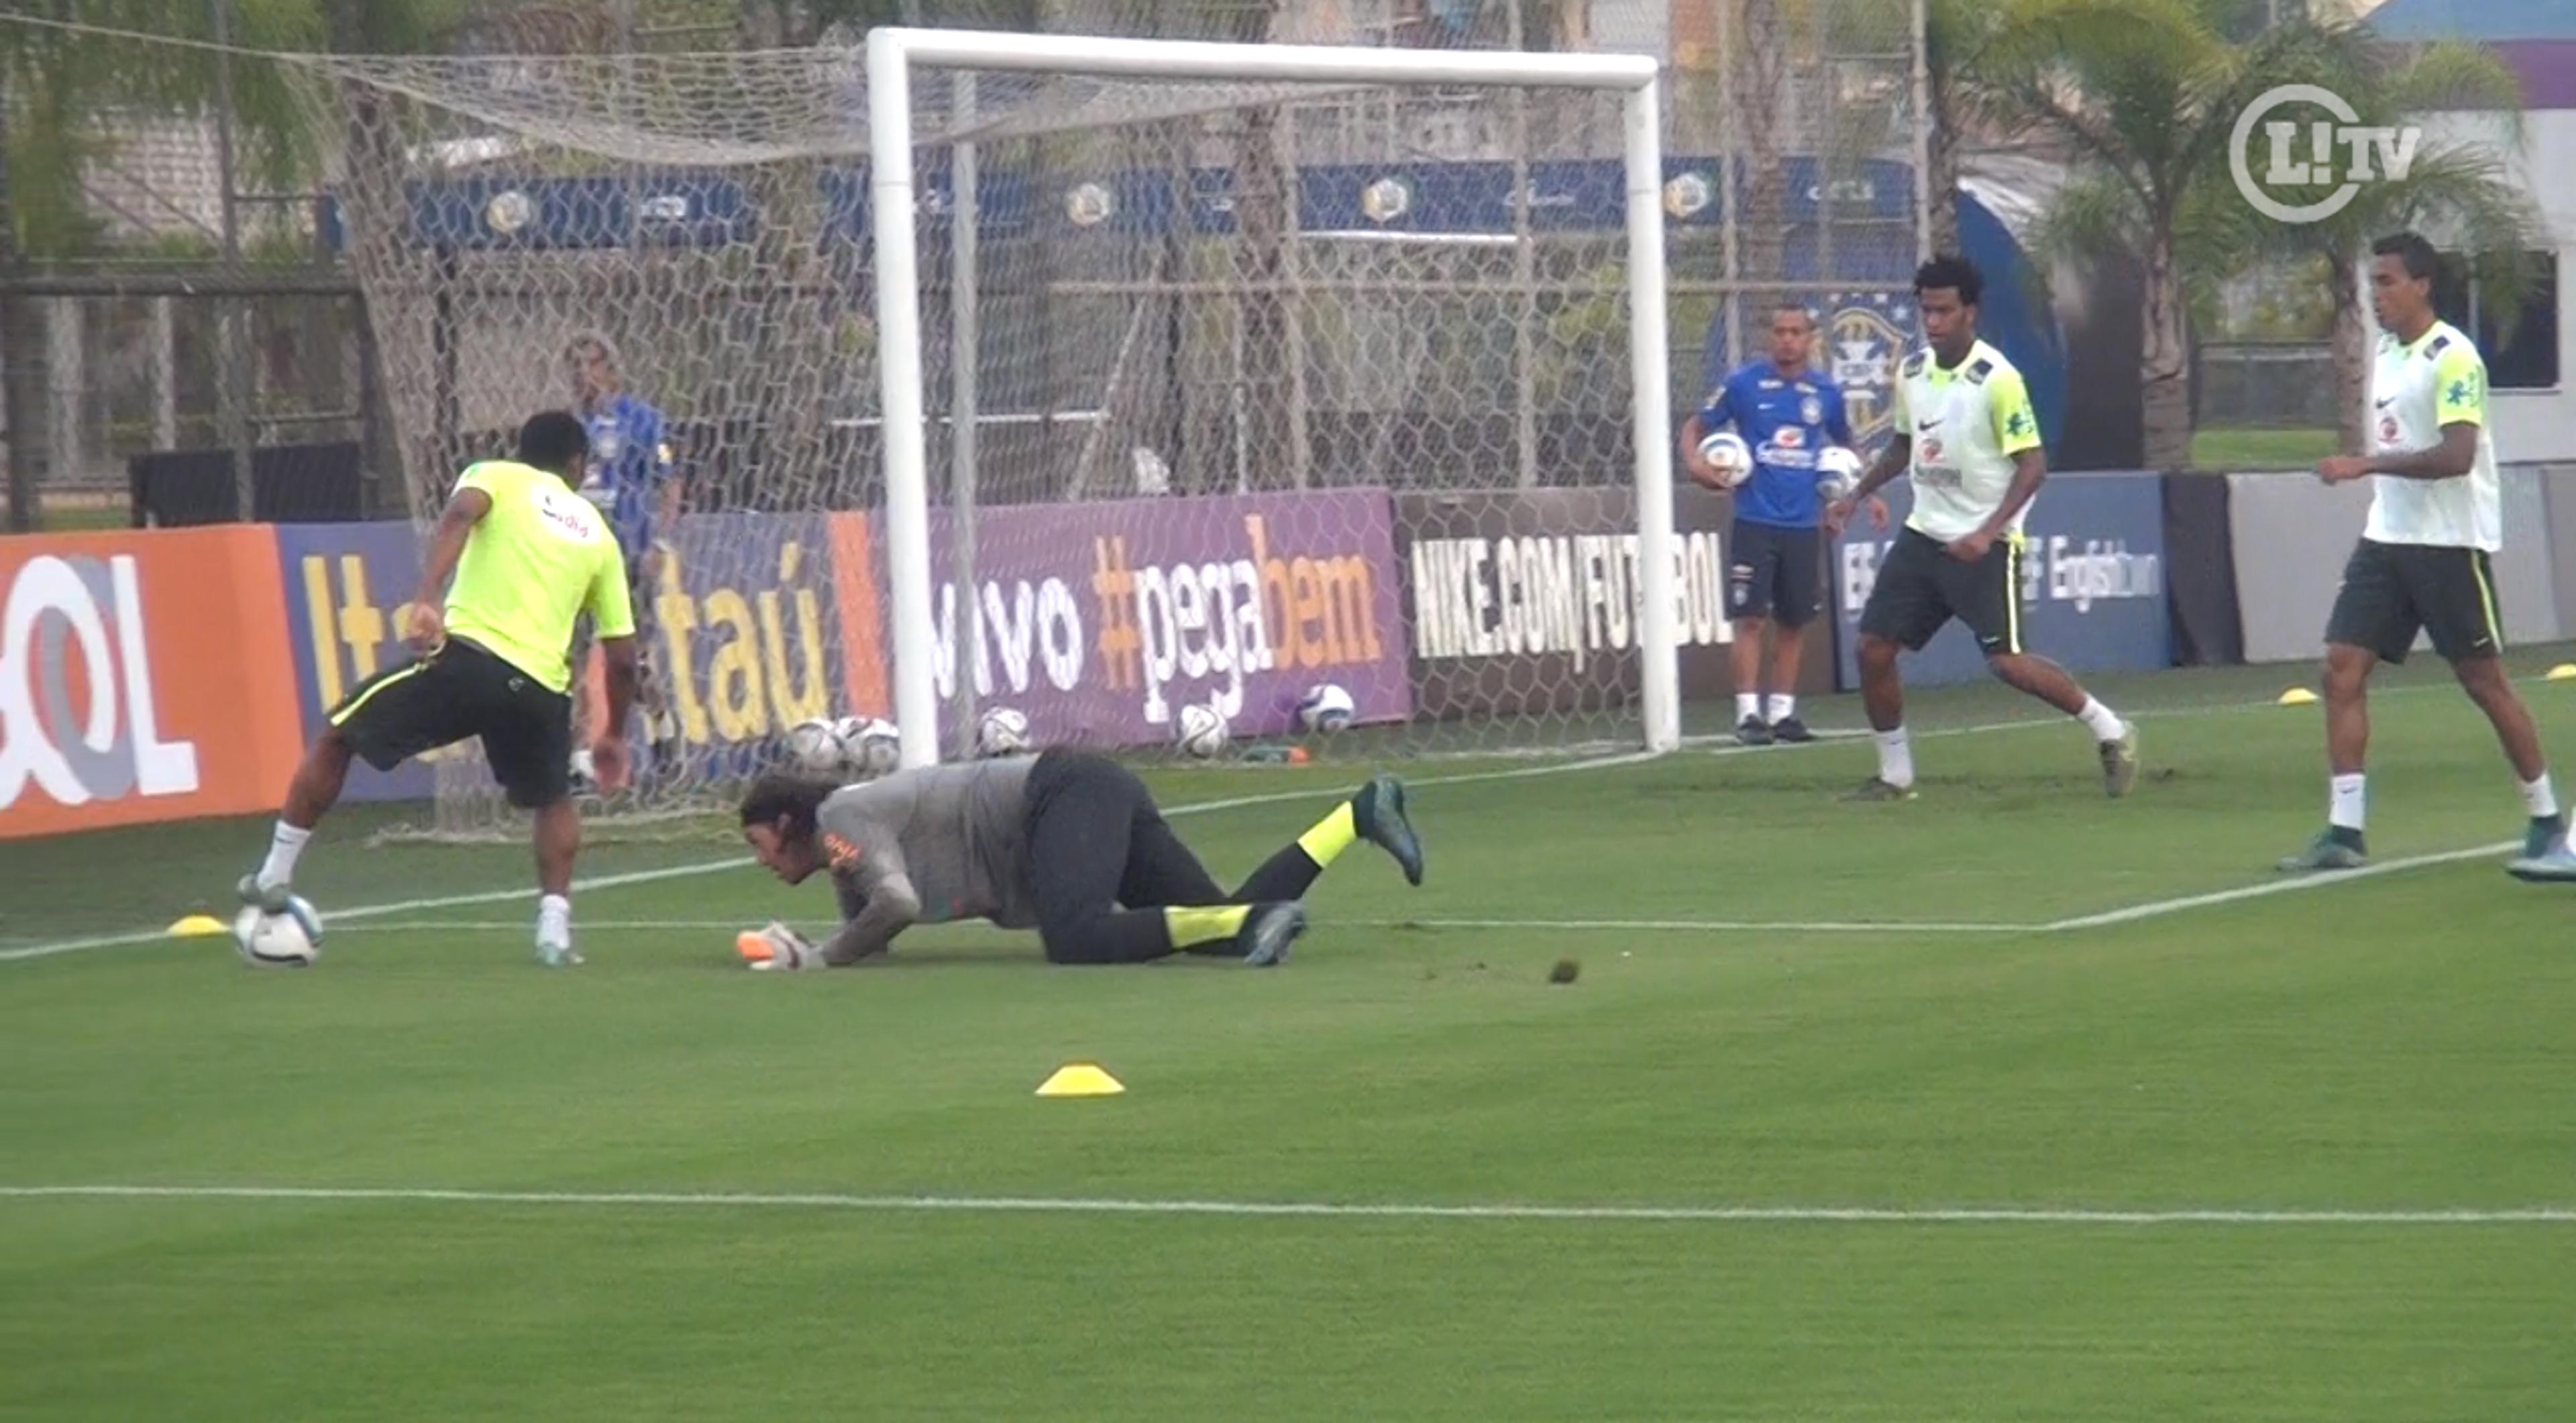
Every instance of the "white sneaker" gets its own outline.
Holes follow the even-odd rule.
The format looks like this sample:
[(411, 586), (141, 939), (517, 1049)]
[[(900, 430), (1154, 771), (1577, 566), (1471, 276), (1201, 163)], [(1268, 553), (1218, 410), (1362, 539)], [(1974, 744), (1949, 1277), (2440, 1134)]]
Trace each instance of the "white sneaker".
[(548, 968), (579, 966), (586, 961), (571, 942), (568, 932), (560, 939), (550, 939), (541, 928), (535, 947), (538, 961)]

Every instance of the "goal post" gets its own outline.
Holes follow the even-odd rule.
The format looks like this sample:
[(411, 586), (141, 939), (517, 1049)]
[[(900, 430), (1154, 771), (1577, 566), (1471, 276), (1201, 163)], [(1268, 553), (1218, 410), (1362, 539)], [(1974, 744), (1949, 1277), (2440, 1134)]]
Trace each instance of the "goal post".
[(1625, 283), (1637, 548), (1635, 561), (1639, 707), (1644, 749), (1659, 753), (1679, 746), (1681, 733), (1678, 645), (1679, 562), (1674, 517), (1659, 65), (1648, 56), (1405, 49), (1148, 40), (881, 27), (867, 34), (865, 59), (879, 371), (883, 417), (884, 508), (893, 701), (905, 766), (929, 765), (940, 760), (939, 633), (934, 599), (917, 182), (914, 76), (928, 69), (1248, 85), (1440, 86), (1604, 91), (1618, 95), (1622, 110), (1622, 196), (1626, 226)]

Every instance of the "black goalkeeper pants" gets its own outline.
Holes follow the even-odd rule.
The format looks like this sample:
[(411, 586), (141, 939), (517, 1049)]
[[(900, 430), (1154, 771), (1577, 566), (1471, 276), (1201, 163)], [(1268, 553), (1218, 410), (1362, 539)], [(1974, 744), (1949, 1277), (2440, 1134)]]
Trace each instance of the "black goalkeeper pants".
[[(1147, 787), (1128, 769), (1101, 755), (1052, 749), (1042, 754), (1029, 776), (1026, 832), (1042, 945), (1050, 962), (1080, 964), (1143, 962), (1176, 953), (1164, 908), (1262, 904), (1299, 899), (1321, 872), (1321, 866), (1295, 843), (1276, 854), (1231, 894), (1223, 890), (1162, 816)], [(1230, 942), (1201, 946), (1208, 953), (1233, 954)]]

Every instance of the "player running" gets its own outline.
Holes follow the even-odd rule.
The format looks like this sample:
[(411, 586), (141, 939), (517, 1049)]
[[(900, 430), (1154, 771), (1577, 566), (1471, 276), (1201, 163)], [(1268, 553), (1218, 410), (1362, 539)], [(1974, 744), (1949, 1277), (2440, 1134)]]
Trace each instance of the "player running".
[(582, 424), (570, 414), (550, 410), (531, 417), (518, 433), (517, 459), (480, 462), (466, 468), (432, 535), (418, 591), (407, 611), (405, 638), (422, 656), (365, 681), (332, 711), (290, 784), (266, 860), (239, 884), (241, 899), (273, 913), (284, 910), (293, 873), (314, 828), (339, 797), (353, 757), (384, 771), (415, 755), (478, 735), (494, 776), (514, 805), (531, 811), (540, 895), (535, 948), (549, 966), (580, 963), (571, 943), (568, 892), (581, 829), (569, 792), (571, 641), (576, 616), (586, 611), (595, 624), (608, 668), (609, 719), (592, 749), (599, 780), (612, 790), (626, 779), (627, 751), (621, 734), (636, 684), (634, 628), (624, 566), (604, 518), (570, 488), (584, 466), (589, 444)]
[[(1735, 629), (1732, 660), (1739, 741), (1748, 745), (1815, 740), (1795, 711), (1803, 629), (1823, 607), (1820, 538), (1819, 455), (1830, 445), (1852, 445), (1842, 392), (1834, 382), (1807, 367), (1815, 322), (1801, 306), (1783, 303), (1770, 319), (1768, 361), (1747, 362), (1723, 379), (1704, 408), (1686, 420), (1681, 444), (1685, 468), (1696, 483), (1725, 492), (1729, 484), (1699, 451), (1703, 437), (1732, 422), (1754, 455), (1751, 477), (1732, 488), (1734, 522), (1727, 546), (1731, 554), (1728, 605)], [(1762, 649), (1765, 632), (1773, 630), (1766, 706)], [(1880, 529), (1886, 527), (1887, 507), (1875, 498), (1869, 501)]]
[(2364, 828), (2368, 679), (2378, 662), (2403, 663), (2421, 629), (2491, 723), (2518, 778), (2529, 817), (2524, 855), (2507, 868), (2525, 879), (2576, 879), (2576, 866), (2534, 721), (2507, 677), (2490, 557), (2501, 546), (2501, 502), (2495, 450), (2486, 422), (2486, 372), (2480, 353), (2466, 335), (2435, 316), (2431, 295), (2437, 252), (2422, 235), (2403, 231), (2372, 244), (2371, 296), (2381, 333), (2372, 378), (2374, 452), (2330, 457), (2318, 463), (2318, 476), (2329, 485), (2371, 476), (2374, 493), (2365, 531), (2349, 559), (2326, 632), (2324, 691), (2330, 782), (2328, 823), (2304, 851), (2281, 862), (2283, 871), (2347, 870), (2366, 863)]
[(1899, 649), (1919, 650), (1953, 617), (1967, 624), (1998, 679), (2080, 720), (2096, 739), (2105, 789), (2115, 799), (2132, 790), (2138, 769), (2135, 728), (2089, 694), (2060, 666), (2025, 649), (2021, 621), (2022, 525), (2047, 470), (2024, 378), (1998, 350), (1975, 335), (1982, 276), (1963, 258), (1939, 255), (1917, 270), (1914, 288), (1928, 347), (1905, 358), (1893, 386), (1893, 438), (1853, 492), (1827, 510), (1827, 528), (1842, 528), (1860, 500), (1910, 470), (1914, 491), (1913, 511), (1882, 564), (1862, 616), (1858, 660), (1866, 712), (1876, 735), (1879, 769), (1851, 798), (1874, 801), (1912, 799), (1915, 779), (1897, 664)]
[[(628, 389), (616, 348), (605, 335), (590, 331), (572, 338), (564, 352), (575, 408), (587, 431), (590, 453), (579, 482), (580, 493), (606, 514), (623, 556), (636, 620), (639, 651), (639, 690), (656, 772), (664, 771), (676, 754), (677, 731), (650, 658), (652, 609), (660, 563), (656, 539), (676, 526), (683, 485), (675, 473), (662, 412)], [(588, 659), (587, 634), (571, 655), (577, 672)]]
[(845, 788), (778, 774), (758, 780), (741, 806), (744, 835), (761, 862), (789, 885), (828, 869), (839, 895), (843, 924), (816, 946), (775, 924), (764, 932), (766, 959), (747, 949), (755, 967), (807, 969), (863, 963), (886, 953), (894, 937), (913, 924), (983, 919), (1005, 928), (1037, 928), (1048, 961), (1065, 964), (1136, 963), (1184, 952), (1232, 957), (1254, 967), (1278, 964), (1307, 923), (1299, 898), (1331, 862), (1358, 839), (1388, 851), (1412, 885), (1423, 880), (1423, 856), (1400, 781), (1381, 774), (1265, 863), (1231, 895), (1221, 889), (1164, 820), (1145, 785), (1124, 767), (1099, 755), (1056, 748), (1038, 755), (913, 769)]

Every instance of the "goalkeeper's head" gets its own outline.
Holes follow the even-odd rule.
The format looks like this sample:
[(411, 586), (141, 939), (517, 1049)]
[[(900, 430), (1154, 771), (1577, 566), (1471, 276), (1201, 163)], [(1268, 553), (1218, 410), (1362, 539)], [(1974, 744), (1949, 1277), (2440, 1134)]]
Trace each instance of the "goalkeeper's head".
[(817, 827), (821, 804), (839, 788), (831, 783), (782, 772), (770, 772), (754, 781), (740, 807), (744, 838), (762, 864), (789, 885), (801, 883), (825, 863)]

